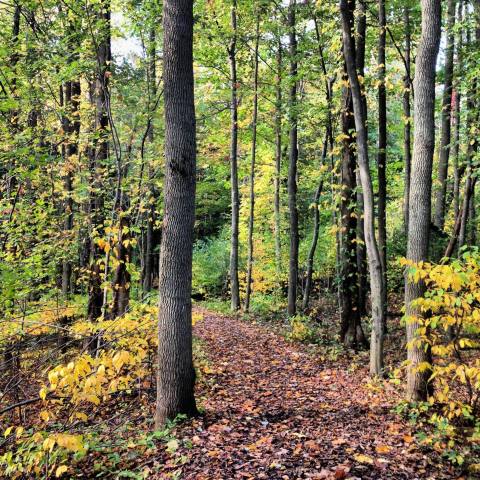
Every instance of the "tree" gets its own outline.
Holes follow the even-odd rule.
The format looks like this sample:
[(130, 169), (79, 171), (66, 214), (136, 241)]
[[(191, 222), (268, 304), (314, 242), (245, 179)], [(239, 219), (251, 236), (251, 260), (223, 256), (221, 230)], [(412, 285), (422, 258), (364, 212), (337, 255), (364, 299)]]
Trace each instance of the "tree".
[(439, 155), (438, 174), (439, 187), (436, 196), (434, 222), (439, 229), (444, 229), (446, 203), (447, 181), (448, 166), (451, 147), (450, 145), (451, 139), (452, 97), (452, 92), (454, 49), (455, 32), (454, 32), (456, 9), (456, 0), (448, 0), (447, 9), (447, 42), (445, 55), (444, 86), (442, 102), (441, 138)]
[[(377, 92), (378, 98), (378, 146), (377, 161), (378, 183), (378, 243), (382, 265), (384, 289), (387, 290), (387, 240), (386, 219), (387, 187), (386, 167), (387, 159), (387, 114), (386, 77), (386, 57), (385, 53), (386, 45), (386, 23), (385, 0), (378, 0), (378, 17), (379, 25), (378, 48), (378, 88)], [(386, 310), (383, 317), (386, 319)], [(384, 307), (385, 311), (387, 307), (385, 303)]]
[[(409, 218), (407, 248), (407, 259), (415, 262), (426, 261), (428, 257), (431, 211), (432, 170), (435, 136), (435, 127), (434, 118), (436, 65), (441, 33), (441, 0), (421, 0), (422, 13), (421, 36), (417, 52), (414, 85), (415, 96), (414, 101), (414, 139), (410, 185), (409, 204)], [(409, 363), (408, 374), (407, 397), (416, 402), (427, 398), (429, 373), (428, 369), (419, 371), (418, 365), (429, 360), (429, 352), (418, 340), (420, 310), (412, 303), (425, 292), (425, 284), (421, 282), (416, 283), (407, 276), (405, 288), (405, 299), (407, 323), (407, 340), (408, 344), (407, 355)]]
[(355, 46), (352, 32), (354, 20), (355, 3), (351, 0), (340, 0), (340, 8), (342, 24), (343, 52), (352, 95), (356, 134), (357, 158), (362, 188), (364, 196), (364, 216), (365, 236), (371, 287), (372, 319), (372, 330), (370, 346), (370, 374), (375, 375), (381, 375), (383, 368), (383, 338), (384, 334), (386, 294), (379, 248), (375, 236), (375, 223), (373, 189), (369, 166), (366, 121), (366, 113), (362, 100), (361, 90), (356, 67)]
[(248, 248), (247, 271), (246, 290), (245, 307), (245, 311), (248, 312), (250, 307), (250, 303), (253, 263), (254, 248), (253, 241), (254, 220), (255, 208), (255, 172), (257, 141), (258, 100), (259, 47), (260, 30), (260, 14), (257, 12), (254, 54), (254, 82), (252, 129), (251, 166), (250, 164), (250, 191), (248, 235)]
[(194, 395), (195, 375), (192, 358), (192, 315), (191, 295), (193, 231), (195, 216), (196, 150), (193, 64), (193, 0), (165, 0), (163, 16), (165, 131), (165, 175), (163, 235), (160, 254), (158, 356), (157, 395), (155, 422), (156, 428), (160, 428), (167, 419), (172, 419), (179, 414), (193, 415), (197, 412)]
[(403, 202), (404, 228), (405, 233), (408, 234), (409, 199), (410, 186), (411, 164), (411, 101), (410, 97), (411, 89), (411, 30), (410, 7), (405, 5), (403, 12), (403, 17), (405, 32), (405, 45), (404, 49), (405, 67), (403, 86), (404, 90), (403, 95), (404, 134), (404, 143), (403, 147), (404, 153), (404, 198)]
[(297, 291), (298, 277), (298, 256), (299, 244), (298, 221), (297, 198), (297, 173), (298, 151), (298, 122), (297, 99), (297, 75), (298, 71), (296, 25), (296, 0), (290, 0), (288, 12), (289, 42), (289, 54), (290, 64), (289, 79), (290, 85), (289, 108), (289, 159), (288, 182), (288, 199), (290, 223), (290, 244), (289, 267), (288, 300), (288, 314), (292, 316), (296, 314)]
[(239, 218), (240, 200), (238, 182), (238, 110), (237, 90), (238, 88), (237, 73), (236, 55), (237, 41), (237, 0), (232, 0), (231, 15), (232, 39), (228, 49), (230, 68), (231, 100), (230, 106), (231, 116), (230, 162), (231, 202), (231, 239), (230, 262), (231, 309), (236, 312), (240, 307), (240, 300), (238, 270), (239, 256)]

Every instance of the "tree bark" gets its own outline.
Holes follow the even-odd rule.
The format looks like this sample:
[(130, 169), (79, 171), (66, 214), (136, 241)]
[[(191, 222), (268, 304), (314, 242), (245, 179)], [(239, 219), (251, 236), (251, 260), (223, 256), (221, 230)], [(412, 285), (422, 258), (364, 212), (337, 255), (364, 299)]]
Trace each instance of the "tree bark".
[(290, 129), (289, 140), (289, 160), (288, 183), (288, 193), (290, 224), (290, 243), (289, 266), (288, 301), (288, 314), (293, 317), (296, 313), (298, 274), (298, 256), (299, 244), (298, 221), (297, 198), (297, 173), (298, 151), (298, 123), (297, 100), (297, 75), (298, 71), (297, 52), (296, 23), (296, 0), (290, 0), (288, 14), (290, 69), (289, 75), (290, 85), (289, 112), (289, 125)]
[[(436, 64), (441, 34), (441, 0), (421, 0), (422, 18), (421, 36), (416, 59), (416, 70), (414, 84), (415, 95), (414, 104), (414, 141), (409, 202), (409, 219), (407, 249), (407, 259), (416, 262), (428, 260), (431, 207), (432, 168), (435, 138), (435, 125), (434, 121)], [(429, 370), (418, 371), (418, 364), (431, 361), (429, 351), (419, 342), (417, 333), (420, 323), (418, 319), (421, 315), (420, 310), (411, 303), (425, 293), (425, 283), (415, 282), (406, 277), (405, 297), (407, 324), (407, 340), (408, 344), (407, 355), (409, 364), (408, 373), (407, 398), (413, 401), (421, 401), (427, 398), (429, 385), (428, 381), (430, 374)]]
[(354, 21), (354, 0), (340, 0), (340, 8), (342, 20), (343, 49), (352, 95), (356, 134), (357, 154), (360, 176), (364, 198), (365, 209), (364, 214), (365, 238), (370, 276), (372, 312), (372, 331), (370, 349), (370, 374), (375, 375), (381, 375), (383, 368), (384, 307), (386, 300), (386, 293), (383, 278), (381, 259), (375, 235), (375, 217), (374, 210), (373, 189), (369, 166), (366, 121), (366, 113), (363, 105), (360, 85), (356, 68), (355, 47), (352, 32)]
[(405, 170), (404, 185), (404, 200), (403, 204), (404, 218), (404, 230), (407, 236), (408, 234), (409, 210), (410, 177), (411, 173), (411, 102), (410, 98), (411, 86), (410, 82), (411, 60), (411, 34), (410, 7), (406, 6), (404, 9), (403, 16), (405, 31), (405, 48), (404, 52), (405, 62), (405, 72), (403, 84), (404, 87), (403, 98), (404, 132), (404, 166)]
[(447, 9), (447, 41), (445, 55), (445, 76), (442, 103), (441, 128), (441, 138), (438, 169), (438, 181), (439, 185), (436, 197), (435, 208), (434, 223), (439, 229), (443, 230), (445, 221), (447, 181), (448, 166), (450, 153), (451, 132), (452, 94), (454, 47), (455, 36), (454, 29), (455, 26), (456, 0), (448, 0)]
[(258, 56), (259, 50), (259, 39), (260, 17), (257, 13), (255, 42), (254, 53), (254, 92), (253, 105), (252, 128), (252, 147), (251, 154), (250, 177), (249, 206), (248, 239), (248, 248), (247, 271), (246, 287), (245, 310), (248, 314), (250, 307), (250, 300), (252, 289), (252, 276), (254, 249), (253, 239), (254, 223), (255, 197), (255, 169), (256, 159), (257, 137), (258, 102), (258, 82), (259, 60)]
[(238, 110), (237, 90), (238, 88), (237, 79), (236, 52), (237, 36), (237, 0), (232, 0), (231, 15), (231, 25), (233, 32), (231, 43), (228, 50), (229, 55), (231, 82), (231, 102), (230, 106), (231, 114), (230, 174), (231, 176), (231, 237), (230, 270), (231, 308), (234, 312), (240, 309), (239, 277), (238, 276), (239, 252), (239, 211), (240, 205), (238, 181)]
[(194, 395), (195, 374), (192, 357), (192, 312), (191, 295), (193, 232), (195, 212), (196, 150), (193, 63), (193, 0), (165, 0), (163, 12), (163, 39), (165, 122), (165, 171), (163, 232), (160, 257), (158, 353), (157, 394), (155, 421), (156, 429), (160, 429), (167, 419), (173, 419), (179, 414), (193, 415), (197, 413)]

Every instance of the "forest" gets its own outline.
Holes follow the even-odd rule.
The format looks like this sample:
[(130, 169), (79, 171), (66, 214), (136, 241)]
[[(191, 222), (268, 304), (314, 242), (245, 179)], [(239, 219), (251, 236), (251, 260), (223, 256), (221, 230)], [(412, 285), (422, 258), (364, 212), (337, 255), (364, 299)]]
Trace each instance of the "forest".
[(227, 480), (372, 479), (480, 479), (480, 261), (477, 181), (480, 171), (480, 0), (0, 0), (0, 413), (0, 479), (106, 478)]

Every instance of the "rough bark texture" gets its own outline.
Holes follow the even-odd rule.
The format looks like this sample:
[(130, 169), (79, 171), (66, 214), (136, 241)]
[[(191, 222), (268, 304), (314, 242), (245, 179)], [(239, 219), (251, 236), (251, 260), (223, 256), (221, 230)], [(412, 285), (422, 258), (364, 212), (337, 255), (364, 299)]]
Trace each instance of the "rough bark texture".
[(456, 0), (448, 0), (447, 13), (447, 41), (445, 55), (445, 76), (442, 103), (441, 136), (438, 170), (438, 181), (439, 185), (436, 197), (434, 223), (438, 228), (443, 230), (445, 221), (447, 178), (450, 150), (451, 135), (452, 91), (454, 48), (454, 41), (455, 37), (454, 33)]
[(298, 251), (299, 247), (298, 224), (297, 195), (297, 173), (298, 151), (298, 123), (297, 100), (297, 52), (296, 23), (296, 0), (290, 0), (288, 15), (289, 36), (290, 76), (289, 120), (290, 125), (289, 144), (288, 198), (290, 222), (290, 244), (289, 267), (288, 300), (288, 315), (296, 315), (297, 286), (298, 282)]
[(193, 233), (195, 209), (196, 151), (193, 65), (193, 0), (165, 0), (163, 12), (163, 39), (165, 122), (165, 158), (164, 217), (160, 261), (159, 294), (159, 307), (157, 397), (155, 423), (157, 430), (168, 420), (179, 414), (193, 415), (197, 412), (194, 395), (195, 375), (192, 358), (191, 292)]
[(240, 205), (238, 181), (238, 121), (237, 78), (236, 55), (237, 29), (237, 0), (232, 0), (231, 15), (231, 24), (233, 32), (232, 40), (228, 50), (229, 55), (231, 82), (231, 102), (230, 106), (231, 114), (231, 143), (230, 147), (231, 191), (231, 240), (230, 263), (231, 308), (234, 312), (240, 308), (239, 280), (238, 275), (239, 251), (239, 211)]
[[(421, 0), (422, 18), (421, 36), (416, 59), (416, 70), (414, 84), (415, 95), (414, 104), (414, 141), (409, 202), (409, 219), (407, 249), (407, 259), (416, 262), (428, 260), (430, 223), (431, 219), (431, 202), (432, 170), (435, 136), (435, 126), (434, 122), (436, 62), (438, 53), (441, 33), (441, 0)], [(429, 371), (418, 371), (417, 366), (422, 362), (429, 361), (429, 352), (417, 341), (417, 331), (420, 325), (416, 320), (422, 313), (411, 304), (415, 299), (423, 295), (425, 288), (424, 283), (416, 283), (406, 277), (405, 297), (407, 324), (408, 359), (409, 360), (407, 394), (408, 399), (415, 401), (425, 400), (428, 393), (428, 385)]]
[(255, 172), (256, 158), (257, 136), (258, 101), (258, 80), (259, 60), (258, 56), (259, 44), (259, 37), (260, 19), (257, 15), (255, 44), (254, 51), (254, 92), (253, 105), (252, 128), (252, 148), (251, 153), (250, 176), (249, 203), (248, 241), (247, 277), (246, 284), (245, 312), (249, 311), (252, 288), (252, 279), (253, 261), (254, 249), (253, 238), (254, 222), (255, 200)]
[(363, 105), (360, 85), (356, 68), (355, 49), (352, 32), (354, 21), (353, 13), (355, 9), (354, 2), (350, 0), (340, 0), (340, 7), (342, 23), (343, 51), (351, 88), (356, 132), (357, 155), (361, 182), (364, 198), (364, 214), (365, 236), (371, 287), (372, 319), (372, 329), (370, 349), (370, 371), (372, 375), (378, 375), (382, 373), (383, 367), (384, 306), (386, 301), (386, 293), (383, 278), (381, 259), (375, 235), (375, 222), (373, 189), (369, 166), (366, 121), (366, 113)]
[(404, 166), (405, 170), (404, 175), (404, 200), (403, 204), (404, 218), (404, 231), (408, 236), (409, 206), (410, 178), (411, 172), (411, 102), (410, 98), (411, 88), (410, 80), (411, 60), (411, 34), (410, 11), (410, 7), (405, 6), (403, 15), (405, 31), (405, 48), (404, 52), (405, 66), (403, 104), (404, 126)]

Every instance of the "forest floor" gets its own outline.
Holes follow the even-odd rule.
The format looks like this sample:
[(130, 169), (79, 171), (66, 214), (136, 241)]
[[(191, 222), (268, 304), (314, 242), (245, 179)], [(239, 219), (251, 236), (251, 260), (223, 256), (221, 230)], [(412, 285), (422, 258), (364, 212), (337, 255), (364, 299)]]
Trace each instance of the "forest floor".
[(369, 383), (366, 367), (367, 356), (343, 355), (335, 359), (321, 355), (314, 347), (289, 342), (269, 327), (201, 310), (204, 318), (196, 324), (194, 330), (208, 359), (197, 392), (202, 415), (175, 428), (175, 434), (179, 441), (174, 455), (178, 461), (164, 459), (151, 478), (173, 478), (205, 480), (236, 479), (426, 479), (461, 478), (432, 451), (424, 451), (416, 444), (411, 427), (392, 411), (400, 397), (398, 387), (387, 382), (381, 385)]

